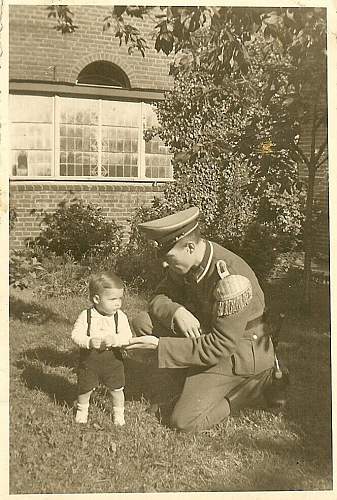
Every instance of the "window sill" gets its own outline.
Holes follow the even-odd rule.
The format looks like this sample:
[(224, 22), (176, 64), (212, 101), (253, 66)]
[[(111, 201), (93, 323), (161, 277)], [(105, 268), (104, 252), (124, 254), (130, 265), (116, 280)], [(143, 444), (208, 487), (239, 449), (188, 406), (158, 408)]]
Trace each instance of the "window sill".
[(36, 183), (42, 183), (51, 184), (58, 183), (65, 184), (69, 183), (76, 184), (82, 183), (89, 184), (109, 184), (113, 183), (118, 184), (158, 184), (172, 182), (174, 178), (103, 178), (81, 177), (82, 178), (74, 177), (59, 178), (53, 177), (25, 177), (10, 177), (9, 179), (11, 183), (27, 183), (31, 184)]

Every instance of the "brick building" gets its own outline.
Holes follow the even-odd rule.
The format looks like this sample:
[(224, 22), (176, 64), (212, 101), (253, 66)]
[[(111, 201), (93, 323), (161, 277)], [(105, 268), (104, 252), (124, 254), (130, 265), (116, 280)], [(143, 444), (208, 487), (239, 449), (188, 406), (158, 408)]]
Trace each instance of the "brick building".
[[(61, 201), (75, 196), (102, 206), (107, 217), (111, 217), (127, 231), (127, 222), (134, 209), (147, 203), (162, 191), (163, 185), (173, 177), (169, 152), (158, 138), (146, 143), (143, 139), (144, 130), (154, 124), (156, 119), (151, 102), (162, 99), (164, 91), (170, 87), (169, 59), (150, 47), (144, 59), (139, 52), (129, 55), (126, 46), (119, 47), (119, 42), (112, 33), (103, 33), (103, 20), (109, 10), (108, 6), (71, 6), (79, 29), (75, 33), (63, 36), (53, 28), (55, 20), (47, 18), (46, 6), (30, 6), (16, 5), (10, 7), (9, 21), (10, 31), (9, 97), (11, 178), (10, 183), (10, 201), (17, 214), (17, 221), (11, 235), (11, 248), (23, 247), (26, 238), (39, 235), (40, 210), (54, 210)], [(155, 25), (151, 21), (142, 21), (140, 28), (148, 40)]]
[[(136, 50), (132, 56), (111, 32), (102, 32), (103, 20), (109, 10), (109, 6), (71, 6), (79, 29), (72, 34), (63, 36), (53, 28), (55, 21), (47, 18), (46, 6), (11, 5), (9, 18), (10, 36), (10, 54), (9, 65), (11, 157), (10, 203), (16, 210), (18, 219), (11, 235), (11, 246), (16, 249), (24, 245), (25, 239), (39, 235), (40, 209), (54, 210), (60, 201), (75, 196), (101, 205), (107, 217), (111, 217), (127, 231), (129, 217), (136, 208), (147, 203), (162, 191), (163, 186), (172, 178), (172, 169), (167, 148), (157, 139), (144, 143), (143, 131), (155, 123), (155, 116), (150, 103), (162, 99), (164, 91), (170, 88), (172, 81), (168, 75), (169, 58), (155, 51), (151, 41), (144, 59)], [(316, 231), (316, 250), (327, 255), (329, 242), (328, 223), (328, 191), (327, 168), (323, 166), (318, 173), (316, 199), (324, 214)], [(155, 24), (150, 20), (138, 21), (141, 31), (149, 41)], [(304, 133), (301, 141), (309, 147), (309, 135)]]

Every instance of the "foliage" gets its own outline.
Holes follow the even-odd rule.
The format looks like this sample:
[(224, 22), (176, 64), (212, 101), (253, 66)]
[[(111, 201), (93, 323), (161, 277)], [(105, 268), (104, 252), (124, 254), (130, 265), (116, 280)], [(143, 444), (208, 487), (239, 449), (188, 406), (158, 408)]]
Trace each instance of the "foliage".
[[(104, 29), (111, 29), (120, 42), (124, 41), (132, 49), (137, 48), (144, 57), (146, 46), (138, 29), (124, 19), (150, 17), (155, 23), (154, 47), (159, 52), (175, 55), (170, 72), (176, 76), (183, 72), (197, 71), (206, 66), (214, 83), (222, 83), (226, 88), (229, 75), (234, 80), (245, 79), (254, 65), (248, 46), (254, 44), (259, 34), (272, 43), (280, 45), (281, 53), (289, 59), (286, 64), (275, 63), (263, 69), (262, 76), (267, 75), (268, 79), (261, 84), (261, 92), (275, 119), (274, 130), (280, 140), (284, 140), (291, 150), (293, 160), (304, 164), (308, 171), (308, 179), (305, 220), (305, 301), (309, 306), (313, 233), (313, 207), (316, 170), (327, 161), (326, 48), (326, 9), (317, 7), (276, 7), (188, 6), (114, 6), (105, 20)], [(72, 21), (54, 6), (55, 16), (59, 23), (65, 27), (64, 32), (72, 32)], [(198, 151), (198, 142), (191, 141), (188, 150), (184, 151), (186, 161)], [(309, 131), (309, 151), (297, 140), (302, 137), (304, 128)], [(257, 174), (263, 175), (263, 168)]]
[(11, 231), (14, 229), (17, 219), (17, 214), (16, 209), (12, 207), (12, 208), (9, 209), (9, 231)]
[(66, 254), (62, 256), (50, 255), (42, 259), (43, 271), (36, 282), (33, 290), (36, 295), (43, 297), (62, 297), (79, 296), (88, 297), (88, 282), (91, 271), (90, 267), (81, 263), (75, 262), (71, 256)]
[[(146, 42), (139, 30), (127, 21), (134, 19), (151, 20), (154, 26), (154, 49), (167, 55), (172, 53), (176, 55), (173, 65), (174, 69), (197, 67), (206, 63), (211, 71), (219, 79), (226, 75), (247, 75), (251, 62), (246, 47), (247, 42), (254, 41), (256, 33), (262, 33), (267, 38), (278, 39), (286, 51), (290, 48), (293, 57), (302, 58), (304, 47), (310, 48), (312, 37), (312, 22), (316, 23), (318, 36), (324, 32), (324, 8), (272, 7), (256, 7), (252, 8), (227, 6), (147, 6), (115, 5), (104, 19), (103, 30), (110, 30), (119, 41), (128, 45), (131, 53), (136, 48), (144, 57), (147, 47)], [(48, 6), (49, 16), (58, 20), (55, 28), (64, 34), (74, 32), (78, 27), (73, 24), (73, 13), (65, 6)], [(211, 35), (205, 44), (204, 35), (206, 29)]]
[(53, 28), (57, 31), (59, 31), (63, 34), (68, 33), (72, 33), (79, 27), (75, 25), (74, 26), (72, 18), (73, 14), (70, 10), (67, 5), (55, 5), (46, 7), (49, 12), (48, 14), (48, 18), (53, 18), (57, 20), (57, 25)]
[(292, 144), (297, 133), (296, 127), (288, 127), (286, 133), (278, 127), (276, 116), (284, 115), (283, 98), (286, 93), (286, 85), (279, 86), (278, 95), (272, 97), (266, 102), (264, 89), (270, 76), (267, 68), (281, 64), (286, 65), (290, 63), (272, 42), (265, 41), (262, 37), (256, 37), (255, 43), (247, 48), (252, 64), (247, 79), (236, 80), (226, 77), (220, 86), (215, 83), (207, 66), (198, 70), (176, 73), (173, 90), (167, 93), (164, 101), (157, 104), (157, 113), (160, 126), (147, 132), (147, 140), (157, 133), (169, 146), (174, 156), (174, 170), (175, 182), (166, 187), (162, 204), (162, 211), (172, 212), (191, 205), (199, 206), (203, 214), (202, 224), (204, 234), (246, 257), (259, 274), (267, 273), (278, 253), (290, 250), (300, 241), (305, 192), (298, 181), (298, 170), (292, 154)]
[(10, 250), (9, 255), (9, 284), (14, 288), (21, 288), (19, 289), (30, 288), (34, 284), (39, 276), (43, 273), (44, 269), (40, 262), (31, 249), (26, 249), (22, 250)]
[(159, 281), (163, 271), (161, 266), (156, 256), (156, 251), (151, 242), (147, 241), (137, 228), (139, 223), (168, 215), (172, 211), (158, 198), (154, 198), (151, 207), (140, 207), (131, 220), (131, 228), (129, 241), (122, 251), (118, 259), (117, 268), (119, 275), (133, 288), (143, 290), (151, 291), (155, 288)]
[(45, 214), (42, 223), (42, 230), (40, 235), (33, 243), (33, 245), (45, 250), (46, 253), (53, 252), (57, 255), (61, 256), (67, 254), (71, 255), (76, 260), (80, 260), (86, 257), (91, 257), (104, 258), (108, 256), (116, 256), (120, 250), (122, 234), (121, 236), (121, 230), (114, 221), (107, 221), (102, 214), (102, 208), (96, 206), (90, 203), (86, 204), (81, 200), (75, 198), (67, 202), (63, 202), (59, 204), (59, 208), (54, 212)]

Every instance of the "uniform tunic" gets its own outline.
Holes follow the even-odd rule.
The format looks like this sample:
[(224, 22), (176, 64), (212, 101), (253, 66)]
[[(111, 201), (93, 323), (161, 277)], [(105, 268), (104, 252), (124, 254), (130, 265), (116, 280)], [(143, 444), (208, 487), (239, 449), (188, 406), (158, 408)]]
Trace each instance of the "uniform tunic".
[[(158, 360), (160, 368), (198, 367), (228, 375), (232, 374), (248, 376), (253, 375), (273, 366), (274, 360), (274, 353), (271, 341), (262, 324), (262, 316), (265, 308), (264, 295), (252, 270), (244, 260), (230, 251), (215, 243), (207, 242), (205, 256), (199, 268), (183, 276), (169, 272), (157, 289), (156, 294), (150, 304), (150, 314), (168, 329), (172, 329), (173, 323), (173, 317), (177, 309), (183, 305), (199, 319), (204, 335), (196, 339), (167, 337), (160, 339), (158, 350)], [(243, 275), (249, 279), (252, 287), (252, 301), (238, 313), (227, 316), (218, 316), (216, 299), (214, 297), (214, 290), (220, 279), (216, 266), (219, 260), (224, 260), (231, 275)]]
[[(263, 292), (253, 271), (245, 261), (232, 252), (213, 242), (206, 241), (205, 255), (199, 267), (191, 270), (185, 275), (178, 275), (169, 269), (165, 277), (159, 285), (149, 305), (149, 314), (139, 321), (135, 320), (134, 327), (137, 334), (151, 334), (160, 336), (158, 347), (158, 368), (188, 368), (184, 388), (172, 415), (172, 425), (187, 430), (197, 430), (210, 427), (229, 415), (229, 406), (224, 397), (234, 393), (233, 399), (237, 399), (237, 391), (245, 385), (244, 397), (239, 399), (242, 406), (260, 394), (256, 387), (262, 388), (270, 379), (271, 370), (274, 364), (274, 348), (262, 320), (265, 304)], [(230, 274), (244, 276), (249, 279), (252, 289), (252, 300), (238, 312), (227, 316), (222, 315), (214, 292), (221, 281), (216, 265), (220, 260), (224, 261)], [(198, 338), (178, 337), (179, 332), (174, 332), (174, 315), (178, 308), (182, 306), (189, 310), (200, 322), (203, 334)], [(162, 335), (161, 329), (165, 329), (166, 333)]]

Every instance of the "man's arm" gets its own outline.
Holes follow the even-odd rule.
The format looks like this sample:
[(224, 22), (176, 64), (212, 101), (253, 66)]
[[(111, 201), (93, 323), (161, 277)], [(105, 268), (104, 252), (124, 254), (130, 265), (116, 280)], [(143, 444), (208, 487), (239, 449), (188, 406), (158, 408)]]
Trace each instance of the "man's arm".
[(150, 302), (150, 314), (154, 317), (166, 328), (179, 336), (195, 338), (199, 337), (201, 332), (199, 320), (187, 309), (182, 305), (184, 302), (185, 285), (178, 277), (174, 278), (168, 273), (166, 277), (156, 289), (156, 294)]
[(156, 289), (154, 295), (149, 304), (149, 312), (154, 317), (165, 327), (171, 331), (173, 328), (173, 318), (178, 308), (182, 307), (184, 289), (184, 285), (181, 280), (174, 279), (169, 271)]
[(193, 366), (204, 367), (208, 367), (217, 364), (219, 360), (231, 356), (236, 350), (251, 314), (251, 307), (250, 304), (239, 313), (227, 316), (216, 317), (213, 322), (211, 332), (198, 338), (172, 338), (168, 337), (160, 338), (158, 346), (158, 362), (160, 368), (180, 368)]

